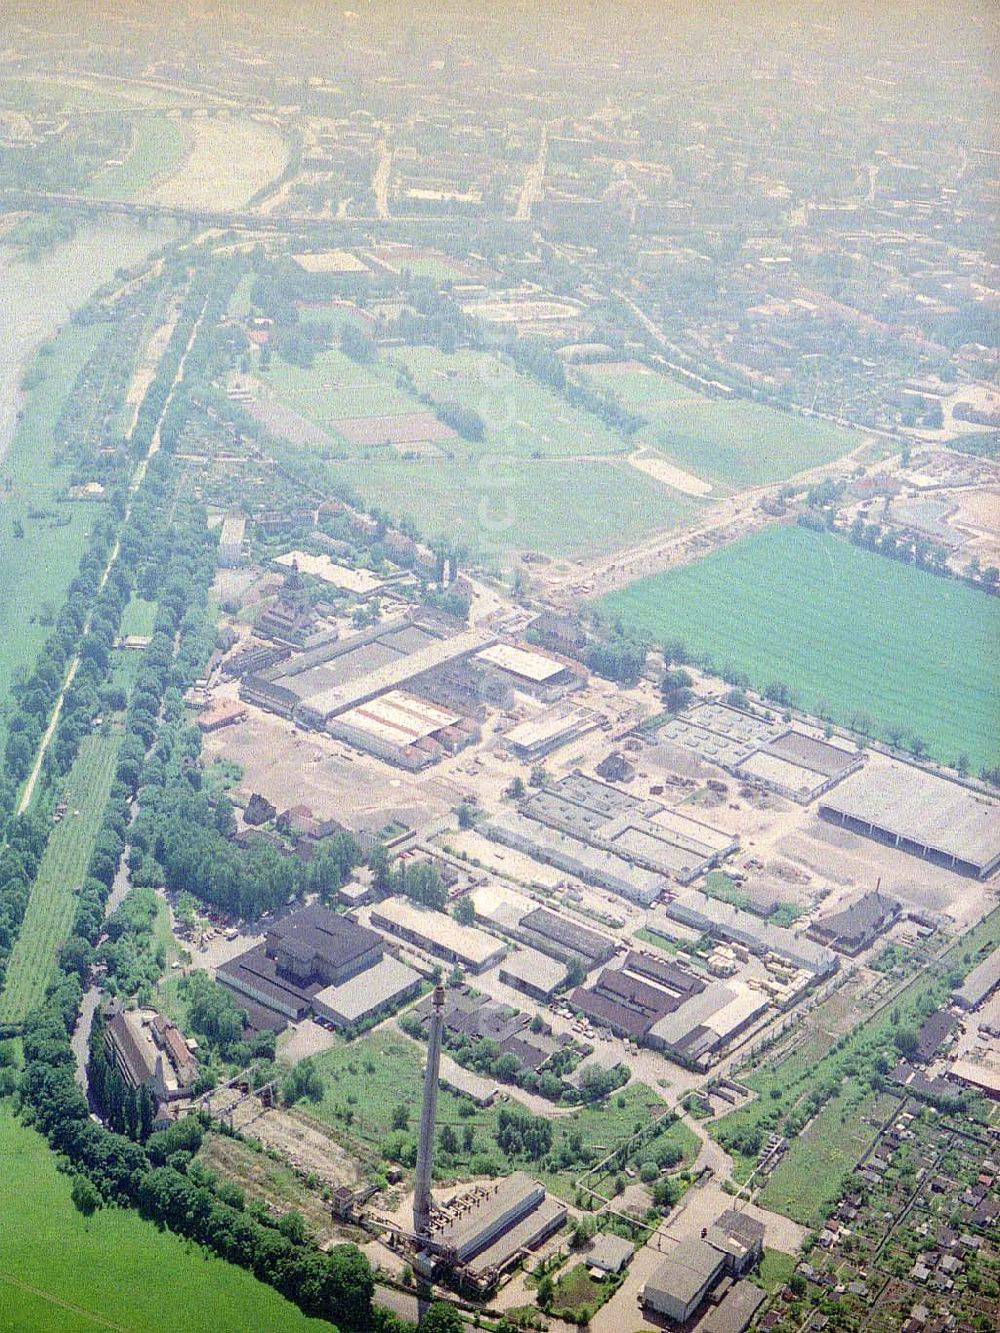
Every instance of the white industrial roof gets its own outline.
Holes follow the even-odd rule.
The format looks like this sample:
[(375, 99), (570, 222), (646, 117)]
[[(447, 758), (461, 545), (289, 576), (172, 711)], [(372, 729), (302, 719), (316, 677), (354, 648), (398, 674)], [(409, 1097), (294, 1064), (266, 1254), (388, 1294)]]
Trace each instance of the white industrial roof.
[(506, 743), (516, 745), (530, 747), (567, 733), (575, 732), (580, 726), (596, 725), (598, 718), (592, 710), (582, 707), (575, 707), (558, 713), (544, 712), (513, 727), (504, 737)]
[(523, 948), (512, 953), (503, 961), (502, 970), (510, 975), (546, 991), (554, 989), (566, 979), (567, 971), (565, 964), (548, 956), (533, 948)]
[(477, 654), (477, 658), (506, 671), (537, 683), (543, 682), (561, 673), (565, 668), (563, 664), (542, 654), (505, 644), (497, 644)]
[(395, 690), (341, 714), (337, 720), (397, 745), (406, 745), (460, 722), (460, 716), (405, 692)]
[(872, 762), (822, 799), (821, 808), (867, 823), (922, 846), (984, 868), (1000, 858), (1000, 803), (951, 780), (931, 774), (909, 764)]
[(349, 681), (309, 696), (304, 702), (309, 709), (326, 718), (343, 712), (403, 684), (414, 677), (450, 661), (469, 655), (490, 641), (490, 635), (476, 629), (469, 629), (447, 638), (435, 641), (416, 651), (364, 674), (361, 678)]
[(355, 1022), (404, 992), (419, 980), (419, 973), (390, 955), (385, 955), (378, 963), (339, 985), (326, 987), (316, 994), (313, 1002), (325, 1006), (348, 1023)]
[(392, 897), (379, 903), (372, 911), (372, 925), (378, 917), (409, 931), (433, 944), (440, 944), (462, 958), (479, 966), (503, 955), (504, 945), (496, 938), (472, 927), (464, 926), (445, 913), (413, 905), (407, 899)]

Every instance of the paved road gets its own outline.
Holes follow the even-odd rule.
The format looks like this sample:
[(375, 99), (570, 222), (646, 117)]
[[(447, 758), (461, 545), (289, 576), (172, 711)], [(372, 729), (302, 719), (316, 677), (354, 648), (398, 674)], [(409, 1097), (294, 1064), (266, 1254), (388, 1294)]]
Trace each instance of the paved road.
[(89, 1099), (89, 1087), (87, 1075), (87, 1063), (90, 1035), (94, 1016), (103, 995), (99, 986), (92, 986), (83, 996), (81, 1006), (71, 1039), (71, 1047), (76, 1062), (75, 1081)]

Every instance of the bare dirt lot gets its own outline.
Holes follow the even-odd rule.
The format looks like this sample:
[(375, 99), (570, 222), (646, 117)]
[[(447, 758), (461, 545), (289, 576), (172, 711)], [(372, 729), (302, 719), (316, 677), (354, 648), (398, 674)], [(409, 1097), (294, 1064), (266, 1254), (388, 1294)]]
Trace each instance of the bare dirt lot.
[(339, 1229), (332, 1225), (329, 1205), (317, 1190), (312, 1190), (288, 1167), (236, 1140), (220, 1134), (210, 1133), (205, 1136), (198, 1159), (219, 1175), (237, 1184), (243, 1191), (248, 1202), (263, 1200), (273, 1215), (280, 1216), (293, 1209), (299, 1213), (315, 1236), (320, 1247), (324, 1248), (344, 1238)]
[(359, 446), (371, 446), (383, 444), (405, 444), (425, 442), (438, 442), (455, 438), (455, 431), (429, 412), (418, 412), (365, 417), (339, 418), (335, 423), (337, 431), (352, 444)]
[[(357, 1164), (323, 1126), (300, 1112), (265, 1108), (258, 1097), (252, 1096), (241, 1102), (233, 1114), (234, 1128), (259, 1141), (267, 1148), (273, 1148), (294, 1168), (311, 1174), (332, 1187), (341, 1184), (354, 1185), (361, 1179)], [(228, 1119), (229, 1110), (241, 1095), (235, 1090), (223, 1090), (211, 1098), (211, 1111), (214, 1117)]]
[(701, 497), (710, 493), (713, 489), (710, 483), (678, 467), (656, 451), (639, 450), (628, 457), (630, 465), (668, 486), (690, 495)]
[(248, 795), (257, 791), (282, 810), (300, 803), (310, 807), (318, 819), (335, 818), (355, 832), (365, 829), (376, 831), (395, 820), (414, 827), (445, 815), (460, 801), (460, 792), (451, 783), (429, 774), (412, 775), (350, 750), (321, 733), (299, 733), (286, 721), (251, 707), (247, 721), (205, 737), (204, 752), (207, 760), (220, 759), (237, 763), (243, 771), (242, 789)]
[(773, 849), (791, 862), (838, 887), (869, 891), (881, 879), (881, 891), (900, 900), (904, 905), (945, 915), (954, 921), (956, 928), (965, 928), (979, 919), (996, 897), (987, 886), (921, 859), (833, 825), (811, 814), (802, 825), (778, 839)]

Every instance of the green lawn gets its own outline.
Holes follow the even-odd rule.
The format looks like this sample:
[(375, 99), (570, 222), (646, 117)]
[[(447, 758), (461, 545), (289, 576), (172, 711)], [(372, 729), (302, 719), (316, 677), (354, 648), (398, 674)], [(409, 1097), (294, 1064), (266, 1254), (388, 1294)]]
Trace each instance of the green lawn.
[(400, 273), (408, 272), (415, 277), (426, 277), (438, 281), (444, 281), (467, 278), (468, 272), (464, 266), (450, 259), (446, 255), (433, 252), (392, 247), (384, 250), (376, 250), (377, 257)]
[(938, 758), (951, 762), (964, 751), (976, 768), (1000, 761), (1000, 680), (995, 669), (1000, 638), (1000, 602), (978, 591), (854, 547), (842, 539), (793, 526), (774, 526), (699, 561), (638, 582), (601, 600), (601, 610), (654, 640), (681, 638), (696, 655), (708, 655), (718, 667), (734, 666), (759, 689), (783, 680), (808, 710), (825, 710), (844, 723), (861, 713), (868, 716), (881, 734), (893, 726), (921, 736)]
[[(50, 616), (58, 614), (85, 547), (88, 531), (102, 507), (94, 502), (55, 503), (55, 495), (64, 495), (69, 484), (69, 469), (53, 465), (54, 425), (78, 374), (99, 343), (103, 331), (98, 324), (87, 327), (67, 326), (53, 344), (51, 353), (36, 360), (44, 376), (29, 393), (10, 451), (0, 462), (0, 626), (0, 705), (6, 700), (15, 669), (31, 667), (51, 628)], [(3, 739), (3, 720), (0, 712), (0, 743)], [(15, 536), (17, 522), (25, 535)]]
[(329, 1323), (306, 1318), (291, 1304), (249, 1274), (144, 1221), (135, 1212), (105, 1207), (86, 1220), (71, 1204), (69, 1177), (57, 1171), (56, 1160), (39, 1134), (18, 1124), (6, 1106), (0, 1106), (0, 1153), (6, 1215), (0, 1230), (0, 1327), (22, 1333), (81, 1333), (110, 1328), (138, 1333), (237, 1333), (250, 1329), (279, 1333), (330, 1332)]
[(122, 637), (133, 635), (140, 636), (152, 636), (157, 612), (157, 603), (133, 595), (123, 611), (120, 632)]
[(862, 437), (825, 421), (809, 419), (743, 400), (710, 399), (688, 394), (671, 401), (636, 405), (650, 423), (635, 436), (637, 442), (654, 445), (683, 467), (699, 475), (737, 489), (787, 479), (801, 471), (840, 457), (861, 445)]
[(651, 413), (658, 405), (681, 399), (698, 397), (692, 387), (650, 368), (641, 368), (637, 365), (624, 369), (619, 369), (616, 363), (599, 363), (580, 367), (581, 374), (592, 386), (619, 399), (623, 404), (645, 415)]
[(774, 1292), (787, 1283), (794, 1272), (797, 1264), (797, 1257), (783, 1252), (765, 1247), (758, 1273), (759, 1282), (768, 1292)]
[(178, 164), (185, 150), (185, 138), (178, 125), (163, 116), (140, 115), (132, 121), (132, 144), (122, 164), (100, 172), (91, 181), (88, 193), (104, 198), (131, 199), (149, 189), (161, 177)]
[(57, 951), (69, 933), (75, 909), (74, 889), (81, 884), (101, 822), (113, 778), (121, 738), (119, 734), (85, 736), (67, 780), (64, 795), (68, 807), (64, 819), (53, 827), (32, 890), (22, 927), (11, 954), (4, 988), (0, 996), (0, 1022), (19, 1022), (42, 1000), (45, 989), (55, 972)]
[[(303, 1106), (309, 1114), (325, 1121), (372, 1154), (372, 1163), (379, 1162), (379, 1147), (392, 1129), (392, 1115), (397, 1106), (406, 1106), (410, 1114), (409, 1132), (414, 1132), (419, 1119), (422, 1091), (423, 1048), (391, 1028), (333, 1048), (315, 1058), (326, 1085), (322, 1102)], [(601, 1156), (633, 1133), (636, 1123), (646, 1123), (666, 1108), (658, 1095), (643, 1084), (633, 1084), (598, 1105), (580, 1107), (568, 1115), (553, 1118), (553, 1153), (572, 1134), (579, 1133), (582, 1144)], [(463, 1179), (482, 1173), (485, 1158), (504, 1164), (494, 1139), (499, 1106), (477, 1109), (471, 1118), (459, 1114), (460, 1106), (467, 1101), (442, 1088), (439, 1092), (437, 1118), (439, 1125), (452, 1124), (460, 1140), (466, 1124), (474, 1128), (474, 1143), (471, 1151), (460, 1150), (452, 1170), (441, 1172), (441, 1178)], [(547, 1170), (543, 1164), (517, 1163), (563, 1199), (573, 1199), (573, 1182), (584, 1168), (578, 1163), (565, 1170)], [(697, 1154), (698, 1140), (686, 1125), (678, 1121), (656, 1139), (656, 1147), (668, 1141), (680, 1148), (687, 1164)], [(588, 1182), (600, 1189), (596, 1177)]]
[(506, 461), (485, 453), (477, 462), (407, 462), (331, 463), (331, 476), (349, 482), (367, 503), (378, 503), (397, 518), (407, 514), (428, 537), (448, 536), (500, 565), (510, 552), (533, 550), (555, 557), (579, 557), (602, 553), (642, 538), (656, 529), (684, 524), (698, 512), (698, 503), (677, 494), (622, 462), (546, 462), (535, 460)]
[(607, 1284), (603, 1284), (591, 1278), (584, 1263), (578, 1263), (561, 1274), (555, 1282), (550, 1306), (553, 1311), (569, 1316), (575, 1315), (585, 1307), (592, 1312), (602, 1304), (605, 1297)]

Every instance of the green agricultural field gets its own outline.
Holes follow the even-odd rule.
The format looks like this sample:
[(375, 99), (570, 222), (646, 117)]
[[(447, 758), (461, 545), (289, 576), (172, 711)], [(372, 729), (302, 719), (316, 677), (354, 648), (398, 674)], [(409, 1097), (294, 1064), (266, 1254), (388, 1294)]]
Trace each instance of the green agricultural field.
[(976, 768), (1000, 762), (1000, 682), (995, 669), (1000, 636), (1000, 602), (978, 591), (854, 547), (842, 539), (795, 526), (774, 526), (695, 563), (648, 578), (601, 599), (601, 610), (651, 639), (681, 638), (696, 655), (708, 655), (718, 667), (731, 666), (745, 673), (757, 689), (782, 680), (806, 709), (828, 713), (841, 723), (867, 716), (881, 735), (895, 727), (923, 738), (935, 756), (950, 762), (964, 752)]
[(183, 132), (175, 123), (162, 116), (142, 115), (132, 121), (132, 144), (122, 164), (98, 173), (91, 182), (88, 192), (101, 198), (132, 199), (146, 191), (181, 161), (186, 146)]
[(75, 909), (74, 888), (81, 884), (101, 822), (113, 778), (121, 738), (120, 734), (85, 736), (67, 780), (64, 795), (68, 810), (62, 821), (53, 827), (32, 890), (22, 927), (10, 958), (5, 985), (0, 996), (0, 1022), (19, 1023), (41, 1000), (55, 970), (58, 949), (69, 934)]
[(735, 489), (787, 479), (804, 470), (834, 460), (859, 447), (862, 437), (825, 421), (803, 417), (743, 400), (720, 400), (687, 393), (673, 401), (635, 404), (650, 423), (636, 434), (635, 441), (657, 447), (680, 466), (707, 479)]
[[(69, 484), (69, 469), (53, 464), (54, 424), (77, 376), (100, 340), (101, 330), (98, 326), (66, 328), (52, 345), (52, 351), (35, 362), (41, 378), (27, 396), (22, 417), (9, 453), (0, 462), (0, 621), (0, 706), (6, 700), (15, 669), (31, 667), (64, 601), (67, 587), (75, 575), (91, 525), (101, 506), (92, 502), (55, 503), (55, 496), (64, 494)], [(3, 739), (3, 716), (0, 710), (0, 743)]]
[(87, 1220), (72, 1206), (70, 1178), (57, 1170), (57, 1160), (40, 1135), (18, 1123), (6, 1106), (0, 1106), (0, 1146), (5, 1200), (17, 1200), (17, 1225), (4, 1225), (0, 1247), (0, 1327), (25, 1333), (87, 1333), (108, 1328), (146, 1333), (239, 1333), (249, 1329), (280, 1333), (330, 1332), (328, 1322), (306, 1318), (289, 1302), (244, 1271), (149, 1223), (133, 1211), (104, 1207)]
[(564, 457), (625, 453), (630, 443), (591, 414), (570, 406), (563, 398), (531, 376), (517, 372), (507, 359), (494, 352), (464, 350), (449, 354), (432, 347), (404, 347), (393, 353), (408, 366), (419, 392), (427, 392), (437, 401), (453, 400), (478, 412), (486, 426), (490, 449), (507, 457)]
[(686, 523), (698, 512), (699, 504), (670, 490), (621, 461), (596, 462), (523, 460), (510, 462), (485, 454), (477, 462), (411, 462), (331, 463), (331, 476), (349, 483), (367, 503), (376, 503), (398, 518), (407, 514), (428, 537), (447, 536), (501, 566), (511, 553), (529, 549), (555, 557), (580, 557), (606, 552), (644, 537), (656, 530)]
[[(305, 1105), (307, 1112), (347, 1134), (378, 1163), (381, 1143), (392, 1131), (393, 1110), (402, 1105), (409, 1109), (409, 1128), (414, 1132), (420, 1116), (424, 1048), (392, 1029), (384, 1029), (351, 1043), (336, 1046), (315, 1058), (326, 1088), (321, 1103)], [(553, 1156), (571, 1134), (579, 1134), (584, 1147), (609, 1150), (632, 1134), (637, 1123), (647, 1123), (652, 1116), (662, 1114), (666, 1107), (657, 1094), (643, 1084), (633, 1084), (595, 1106), (584, 1106), (553, 1119)], [(460, 1141), (466, 1124), (474, 1128), (473, 1149), (460, 1151), (450, 1176), (456, 1180), (483, 1173), (485, 1162), (504, 1163), (494, 1139), (499, 1107), (477, 1108), (472, 1116), (460, 1115), (459, 1108), (470, 1103), (442, 1088), (438, 1100), (437, 1123), (454, 1125)], [(548, 1170), (538, 1164), (528, 1168), (550, 1190), (566, 1200), (573, 1199), (574, 1183), (582, 1168), (578, 1162), (566, 1170)], [(696, 1157), (698, 1142), (691, 1130), (679, 1120), (656, 1139), (659, 1146), (669, 1141), (680, 1149), (687, 1165)], [(602, 1182), (595, 1178), (588, 1182), (597, 1189)]]

